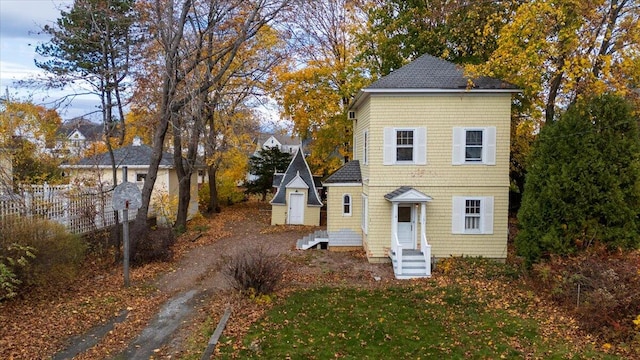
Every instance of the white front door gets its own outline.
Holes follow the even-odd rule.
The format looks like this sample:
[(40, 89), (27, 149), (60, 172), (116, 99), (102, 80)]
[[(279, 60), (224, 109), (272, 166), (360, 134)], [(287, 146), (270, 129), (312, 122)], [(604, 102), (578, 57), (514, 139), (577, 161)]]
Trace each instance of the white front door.
[(402, 206), (401, 204), (398, 208), (398, 218), (397, 229), (398, 239), (403, 248), (408, 249), (415, 249), (415, 227), (416, 227), (414, 222), (415, 216), (412, 206)]
[(304, 224), (304, 199), (305, 197), (303, 193), (291, 193), (289, 200), (289, 224)]

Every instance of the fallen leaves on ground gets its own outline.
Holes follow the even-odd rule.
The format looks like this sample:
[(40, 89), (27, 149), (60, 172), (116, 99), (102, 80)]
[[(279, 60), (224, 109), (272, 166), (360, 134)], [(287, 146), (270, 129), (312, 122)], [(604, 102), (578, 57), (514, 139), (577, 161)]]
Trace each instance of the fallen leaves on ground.
[[(249, 203), (224, 209), (221, 214), (196, 219), (189, 223), (189, 231), (179, 237), (172, 249), (175, 258), (172, 262), (154, 263), (132, 269), (131, 276), (133, 286), (124, 289), (121, 267), (116, 265), (88, 261), (81, 277), (64, 288), (55, 287), (39, 289), (22, 298), (0, 304), (0, 359), (31, 359), (51, 356), (65, 347), (65, 341), (113, 318), (123, 309), (131, 309), (126, 320), (119, 324), (94, 347), (80, 355), (77, 359), (104, 358), (122, 352), (145, 326), (171, 294), (161, 293), (153, 284), (158, 275), (175, 269), (178, 261), (191, 250), (210, 244), (230, 235), (249, 221), (260, 221), (262, 235), (287, 237), (293, 243), (298, 236), (315, 231), (316, 227), (292, 226), (268, 226), (270, 213), (264, 203)], [(394, 280), (390, 264), (369, 264), (363, 251), (337, 253), (324, 251), (300, 251), (289, 248), (284, 250), (287, 267), (279, 290), (268, 298), (250, 298), (235, 291), (216, 292), (204, 300), (189, 323), (180, 329), (183, 342), (177, 345), (171, 344), (158, 349), (153, 358), (177, 358), (201, 354), (226, 307), (231, 307), (232, 315), (225, 329), (223, 338), (226, 344), (240, 350), (244, 345), (242, 340), (252, 325), (259, 322), (269, 308), (292, 292), (311, 287), (325, 285), (371, 288), (375, 287), (402, 286), (421, 288), (433, 286), (456, 286), (466, 292), (471, 292), (489, 306), (530, 317), (538, 323), (544, 337), (551, 339), (560, 337), (566, 340), (567, 346), (579, 347), (583, 344), (597, 341), (580, 330), (576, 322), (548, 300), (527, 289), (525, 284), (486, 273), (486, 268), (479, 267), (469, 276), (462, 276), (452, 264), (449, 272), (437, 272), (433, 278), (407, 281)], [(439, 271), (448, 268), (442, 264)], [(523, 347), (527, 344), (513, 344)], [(616, 351), (615, 347), (606, 350)]]

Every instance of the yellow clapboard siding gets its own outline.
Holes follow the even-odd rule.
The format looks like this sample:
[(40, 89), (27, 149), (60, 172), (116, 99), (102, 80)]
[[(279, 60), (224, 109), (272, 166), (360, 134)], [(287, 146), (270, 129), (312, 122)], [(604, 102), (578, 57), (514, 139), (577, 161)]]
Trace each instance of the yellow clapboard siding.
[[(383, 196), (401, 186), (410, 186), (434, 198), (427, 205), (427, 236), (432, 247), (432, 255), (436, 257), (447, 257), (453, 255), (479, 256), (501, 259), (506, 257), (507, 239), (511, 95), (506, 93), (498, 94), (457, 93), (453, 94), (388, 95), (372, 94), (357, 108), (357, 119), (354, 123), (354, 159), (360, 160), (363, 181), (362, 192), (368, 196), (367, 234), (363, 234), (363, 245), (371, 261), (379, 261), (387, 256), (387, 252), (391, 245), (391, 204)], [(496, 126), (496, 165), (452, 165), (453, 127), (483, 127)], [(383, 165), (384, 127), (410, 128), (425, 127), (427, 134), (427, 165)], [(452, 234), (452, 196), (494, 196), (493, 235), (464, 235)], [(368, 131), (368, 165), (362, 162), (363, 131)], [(332, 207), (341, 207), (341, 201), (328, 198), (330, 213)], [(328, 217), (328, 227), (333, 227), (332, 222), (341, 222), (334, 216)]]

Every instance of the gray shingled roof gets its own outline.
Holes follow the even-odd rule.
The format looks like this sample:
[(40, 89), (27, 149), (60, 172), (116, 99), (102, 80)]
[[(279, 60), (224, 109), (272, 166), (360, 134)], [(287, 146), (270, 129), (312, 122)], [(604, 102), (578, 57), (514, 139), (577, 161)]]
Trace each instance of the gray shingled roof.
[[(381, 78), (366, 88), (369, 89), (459, 89), (463, 90), (468, 88), (469, 83), (469, 78), (464, 76), (463, 69), (455, 64), (445, 60), (426, 54), (406, 65)], [(501, 80), (485, 77), (479, 77), (472, 80), (473, 85), (472, 89), (481, 89), (485, 90), (490, 89), (517, 90), (517, 87)]]
[[(117, 166), (125, 165), (128, 166), (147, 166), (149, 165), (153, 149), (146, 145), (132, 145), (114, 150), (115, 161)], [(86, 157), (81, 159), (73, 165), (69, 165), (70, 167), (103, 166), (110, 166), (112, 165), (110, 157), (108, 153), (103, 153), (95, 156)], [(161, 167), (173, 167), (174, 164), (172, 155), (166, 152), (163, 152), (160, 164)]]
[(99, 140), (103, 134), (104, 124), (95, 123), (89, 120), (79, 117), (66, 121), (62, 124), (58, 130), (58, 133), (64, 135), (62, 136), (68, 137), (76, 130), (83, 134), (87, 140), (91, 141), (95, 141)]
[(412, 190), (414, 188), (407, 186), (401, 186), (401, 187), (389, 193), (384, 196), (385, 199), (390, 200), (395, 198), (407, 192)]
[(275, 196), (271, 202), (271, 204), (279, 204), (283, 205), (286, 204), (286, 185), (294, 179), (299, 172), (301, 179), (309, 186), (309, 195), (307, 201), (307, 205), (313, 205), (322, 206), (322, 203), (318, 195), (314, 184), (313, 177), (307, 163), (301, 150), (298, 150), (291, 161), (281, 181)]
[(278, 188), (280, 186), (284, 174), (280, 173), (275, 173), (273, 176), (272, 187)]
[(353, 160), (346, 163), (326, 179), (322, 182), (325, 184), (338, 183), (361, 183), (362, 179), (360, 165), (358, 160)]

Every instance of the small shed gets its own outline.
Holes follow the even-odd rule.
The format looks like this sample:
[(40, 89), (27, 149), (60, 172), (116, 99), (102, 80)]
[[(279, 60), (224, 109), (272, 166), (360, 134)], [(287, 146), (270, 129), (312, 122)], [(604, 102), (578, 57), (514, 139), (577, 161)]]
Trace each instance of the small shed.
[(318, 226), (320, 223), (320, 212), (323, 205), (315, 185), (313, 176), (305, 159), (302, 150), (297, 150), (288, 167), (282, 177), (276, 193), (271, 203), (272, 207), (271, 225), (292, 224)]

